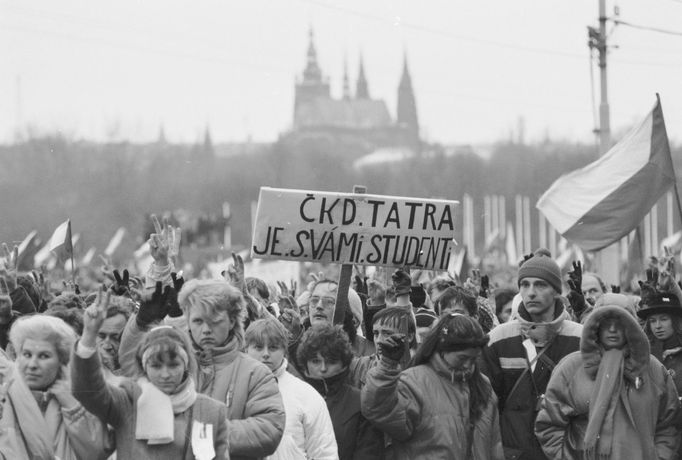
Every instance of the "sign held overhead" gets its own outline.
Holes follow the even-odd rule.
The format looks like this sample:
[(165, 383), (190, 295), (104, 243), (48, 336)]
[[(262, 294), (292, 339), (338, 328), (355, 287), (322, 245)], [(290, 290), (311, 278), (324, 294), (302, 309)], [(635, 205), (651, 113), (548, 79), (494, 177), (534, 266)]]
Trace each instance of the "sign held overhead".
[(251, 251), (254, 258), (293, 260), (328, 263), (391, 266), (402, 266), (436, 270), (446, 270), (450, 261), (454, 239), (454, 212), (458, 201), (398, 197), (378, 195), (294, 190), (262, 187), (260, 192)]

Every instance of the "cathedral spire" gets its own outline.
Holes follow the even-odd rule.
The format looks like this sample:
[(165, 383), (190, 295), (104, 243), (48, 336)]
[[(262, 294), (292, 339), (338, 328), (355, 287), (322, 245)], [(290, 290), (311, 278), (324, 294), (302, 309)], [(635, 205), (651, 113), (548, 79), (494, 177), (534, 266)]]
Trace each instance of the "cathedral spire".
[(309, 44), (307, 52), (307, 58), (306, 67), (303, 73), (303, 78), (305, 82), (320, 82), (322, 78), (321, 70), (317, 61), (317, 54), (314, 42), (314, 34), (312, 24), (309, 29)]
[(419, 128), (415, 99), (410, 75), (408, 65), (407, 54), (405, 51), (404, 58), (404, 62), (403, 71), (398, 90), (397, 119), (398, 123), (405, 126), (416, 135), (418, 136)]
[(345, 100), (350, 100), (351, 98), (349, 83), (348, 72), (347, 58), (344, 58), (344, 64), (343, 77), (342, 98)]
[(359, 61), (359, 68), (357, 81), (356, 86), (356, 99), (369, 99), (368, 84), (365, 76), (363, 58), (361, 53)]

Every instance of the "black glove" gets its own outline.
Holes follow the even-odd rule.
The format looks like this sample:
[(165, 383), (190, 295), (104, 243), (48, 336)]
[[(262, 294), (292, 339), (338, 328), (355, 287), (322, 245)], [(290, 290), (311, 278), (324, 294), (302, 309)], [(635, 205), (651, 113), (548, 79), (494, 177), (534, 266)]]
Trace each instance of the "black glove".
[(393, 334), (386, 340), (378, 343), (379, 351), (381, 356), (396, 362), (400, 361), (405, 354), (407, 345), (406, 343), (404, 334)]
[(110, 288), (113, 294), (119, 296), (126, 295), (129, 291), (130, 288), (129, 283), (129, 273), (127, 269), (123, 269), (123, 277), (121, 277), (119, 271), (115, 269), (113, 273), (115, 279), (115, 283)]
[(611, 292), (614, 293), (621, 293), (621, 286), (615, 285), (611, 285)]
[(649, 301), (652, 295), (658, 294), (657, 284), (658, 285), (658, 268), (647, 268), (646, 271), (646, 281), (638, 281), (640, 288), (641, 304), (646, 305)]
[(479, 294), (480, 297), (488, 298), (489, 290), (490, 286), (489, 281), (489, 276), (484, 274), (481, 278), (481, 282)]
[(519, 267), (520, 267), (527, 261), (533, 257), (535, 256), (533, 255), (535, 254), (531, 253), (523, 256), (523, 260), (519, 262)]
[(136, 319), (138, 326), (143, 328), (153, 322), (163, 320), (168, 312), (167, 302), (170, 295), (171, 286), (167, 286), (162, 289), (162, 283), (158, 280), (156, 283), (155, 289), (150, 299), (143, 300), (140, 306)]
[(183, 312), (179, 305), (178, 300), (178, 295), (181, 289), (184, 284), (184, 279), (182, 276), (178, 278), (176, 273), (172, 271), (171, 276), (173, 283), (173, 287), (169, 291), (167, 302), (167, 310), (168, 316), (173, 317), (179, 317), (183, 315)]
[(569, 280), (572, 281), (572, 287), (569, 282), (569, 286), (571, 286), (571, 289), (582, 294), (582, 276), (583, 272), (581, 262), (579, 261), (572, 261), (573, 270), (568, 272)]
[(391, 278), (393, 287), (397, 296), (407, 295), (410, 293), (411, 283), (411, 278), (408, 273), (401, 269), (396, 269)]
[(583, 295), (581, 291), (575, 283), (574, 279), (570, 279), (567, 281), (570, 291), (567, 296), (567, 298), (573, 311), (578, 314), (582, 312), (587, 308), (587, 304)]

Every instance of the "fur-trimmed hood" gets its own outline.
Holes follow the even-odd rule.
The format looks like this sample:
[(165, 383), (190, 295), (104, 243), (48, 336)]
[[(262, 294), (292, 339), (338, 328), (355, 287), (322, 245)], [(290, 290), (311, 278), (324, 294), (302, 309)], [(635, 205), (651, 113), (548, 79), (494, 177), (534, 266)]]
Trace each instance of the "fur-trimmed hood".
[(624, 349), (625, 353), (624, 374), (626, 378), (632, 382), (643, 373), (649, 364), (650, 354), (650, 347), (648, 339), (638, 323), (623, 307), (606, 305), (596, 309), (590, 314), (584, 325), (580, 345), (580, 349), (585, 369), (589, 376), (595, 379), (604, 350), (598, 340), (600, 324), (607, 318), (618, 318), (625, 329), (626, 344)]

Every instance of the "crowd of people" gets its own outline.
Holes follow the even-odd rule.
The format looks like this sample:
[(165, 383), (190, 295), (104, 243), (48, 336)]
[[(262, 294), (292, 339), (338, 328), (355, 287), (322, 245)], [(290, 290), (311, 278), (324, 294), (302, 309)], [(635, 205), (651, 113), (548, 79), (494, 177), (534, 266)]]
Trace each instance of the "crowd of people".
[(154, 263), (145, 275), (113, 271), (109, 281), (91, 293), (68, 281), (58, 292), (47, 282), (45, 273), (17, 273), (17, 253), (3, 245), (5, 255), (0, 274), (0, 459), (358, 459), (677, 459), (681, 451), (682, 420), (679, 395), (682, 388), (682, 290), (676, 279), (674, 259), (668, 254), (649, 268), (638, 295), (607, 288), (596, 273), (585, 272), (578, 261), (565, 277), (549, 252), (541, 248), (519, 263), (516, 288), (494, 286), (476, 270), (463, 283), (445, 274), (420, 283), (406, 268), (396, 268), (389, 280), (342, 273), (338, 280), (315, 274), (300, 292), (281, 281), (274, 286), (247, 274), (238, 255), (220, 280), (186, 280), (175, 271), (173, 229), (156, 223), (149, 241)]

